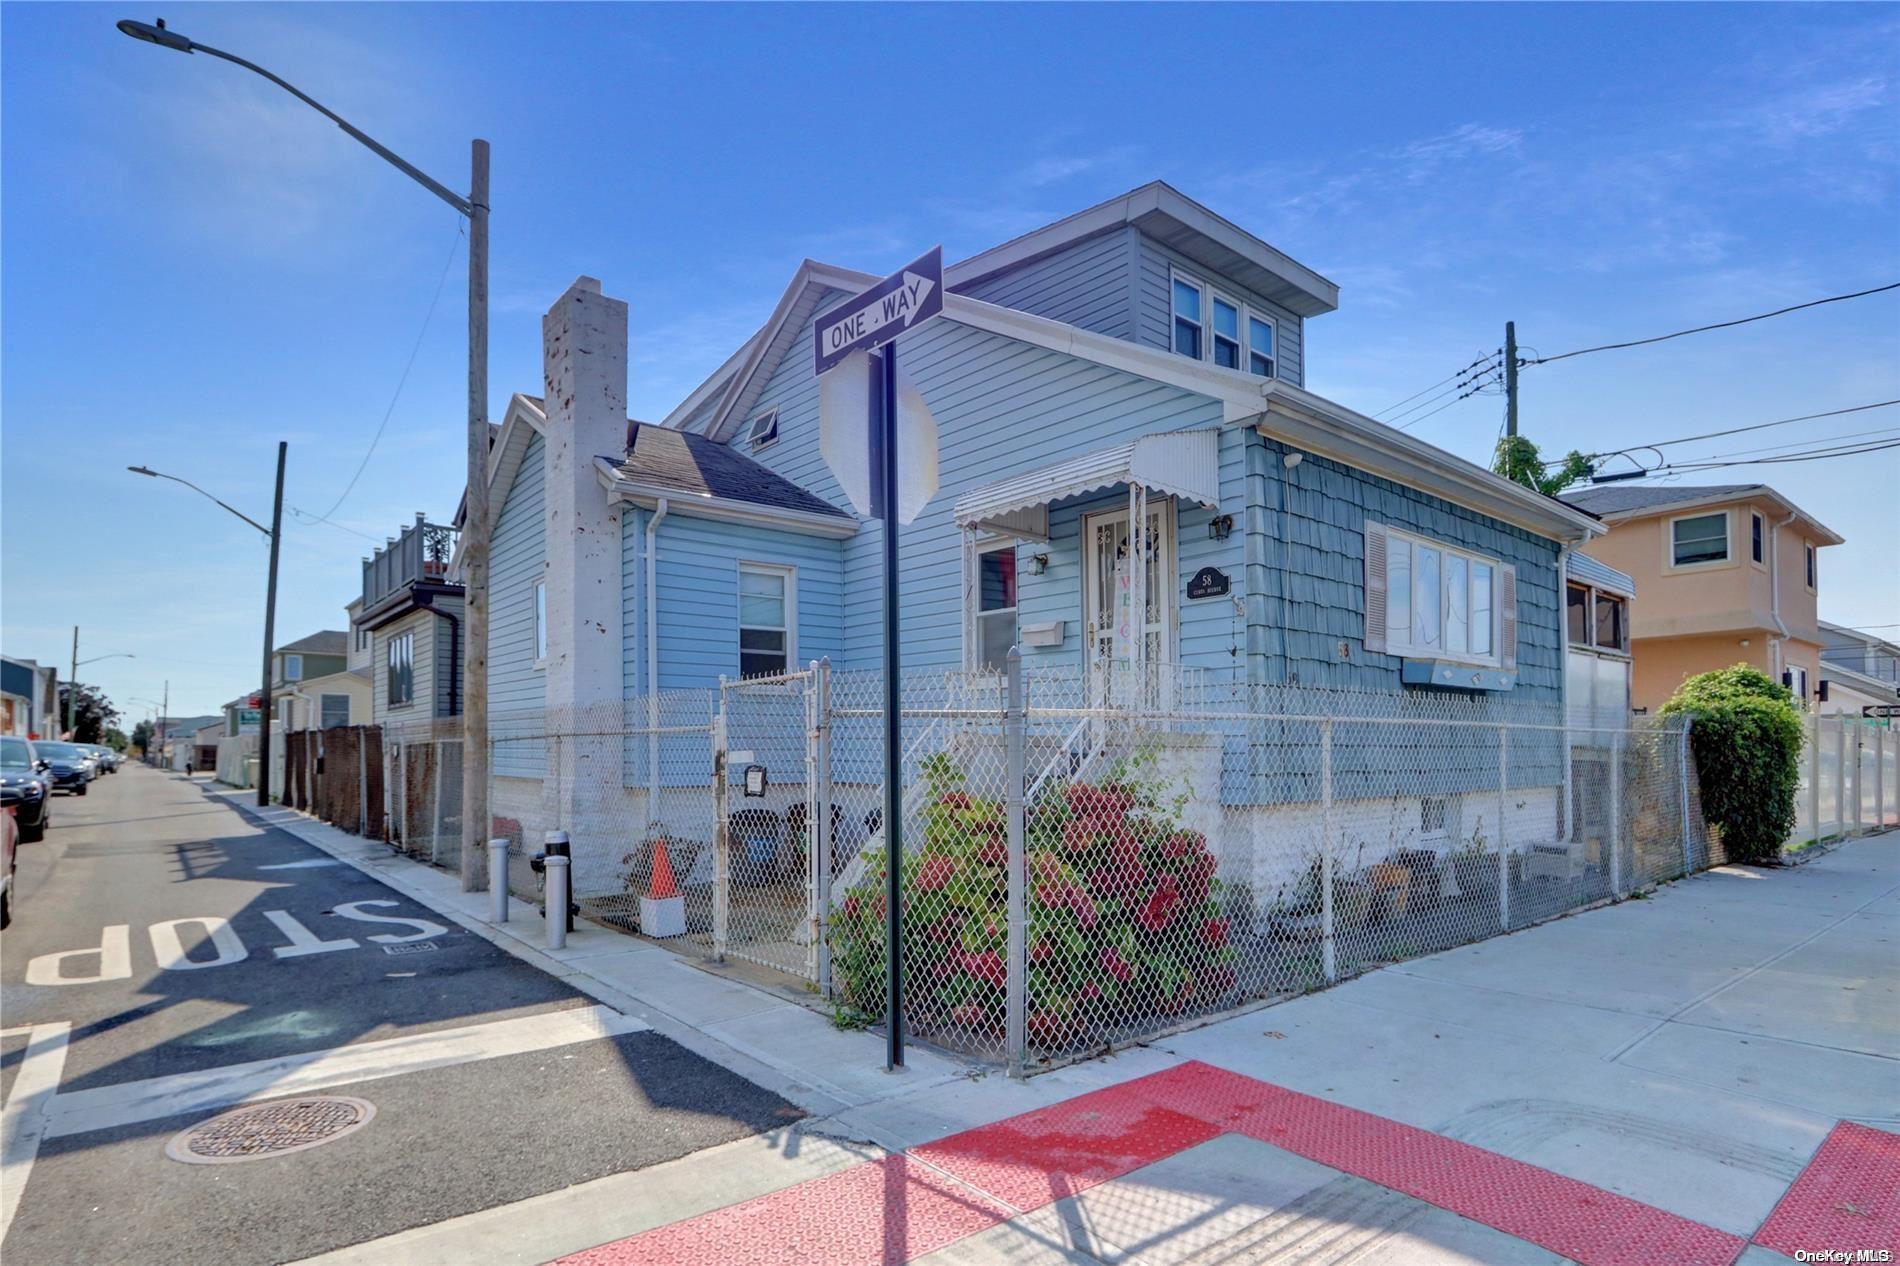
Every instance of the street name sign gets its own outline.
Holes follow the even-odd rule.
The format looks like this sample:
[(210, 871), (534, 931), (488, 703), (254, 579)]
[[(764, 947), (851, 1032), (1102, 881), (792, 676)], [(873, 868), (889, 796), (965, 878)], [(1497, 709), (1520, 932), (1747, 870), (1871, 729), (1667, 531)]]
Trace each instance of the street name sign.
[(836, 308), (819, 315), (814, 325), (815, 373), (821, 376), (854, 351), (878, 348), (919, 322), (941, 313), (943, 302), (942, 252), (940, 246)]

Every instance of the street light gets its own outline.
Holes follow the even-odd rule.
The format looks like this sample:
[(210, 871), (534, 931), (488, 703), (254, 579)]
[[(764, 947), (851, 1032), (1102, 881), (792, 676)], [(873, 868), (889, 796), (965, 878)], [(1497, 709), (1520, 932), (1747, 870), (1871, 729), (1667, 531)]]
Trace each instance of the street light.
[(74, 625), (72, 642), (71, 667), (66, 693), (65, 730), (69, 736), (76, 734), (76, 704), (78, 687), (77, 667), (106, 659), (122, 657), (131, 658), (136, 656), (129, 653), (111, 653), (82, 661), (78, 657), (80, 627)]
[(168, 29), (161, 19), (153, 25), (125, 19), (116, 24), (126, 36), (186, 54), (203, 53), (245, 68), (274, 83), (337, 124), (339, 128), (458, 211), (469, 220), (468, 402), (467, 406), (465, 515), (461, 540), (465, 588), (464, 619), (468, 648), (463, 658), (463, 834), (461, 876), (464, 890), (474, 890), (480, 875), (481, 847), (489, 821), (487, 777), (487, 590), (490, 523), (487, 480), (488, 446), (487, 409), (489, 146), (485, 140), (472, 140), (470, 191), (466, 198), (448, 189), (285, 80), (244, 59), (197, 42)]
[[(263, 700), (268, 701), (272, 690), (274, 629), (287, 442), (280, 441), (278, 446), (272, 524), (269, 529), (188, 480), (141, 466), (129, 466), (127, 471), (144, 476), (169, 480), (190, 488), (267, 537), (269, 542), (269, 562), (263, 640), (261, 687)], [(259, 727), (259, 751), (258, 804), (260, 808), (269, 808), (270, 734), (267, 711)]]

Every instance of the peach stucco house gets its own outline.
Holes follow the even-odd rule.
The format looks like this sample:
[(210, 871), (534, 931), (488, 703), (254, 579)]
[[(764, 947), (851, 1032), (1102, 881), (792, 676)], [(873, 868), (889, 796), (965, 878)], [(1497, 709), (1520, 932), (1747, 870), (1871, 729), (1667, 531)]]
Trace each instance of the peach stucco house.
[(1823, 638), (1817, 618), (1818, 551), (1844, 539), (1765, 484), (1719, 486), (1596, 487), (1566, 494), (1563, 499), (1604, 519), (1611, 531), (1586, 545), (1585, 553), (1631, 577), (1640, 596), (1631, 616), (1632, 706), (1654, 712), (1687, 676), (1745, 661), (1790, 686), (1804, 706), (1811, 705), (1820, 679)]

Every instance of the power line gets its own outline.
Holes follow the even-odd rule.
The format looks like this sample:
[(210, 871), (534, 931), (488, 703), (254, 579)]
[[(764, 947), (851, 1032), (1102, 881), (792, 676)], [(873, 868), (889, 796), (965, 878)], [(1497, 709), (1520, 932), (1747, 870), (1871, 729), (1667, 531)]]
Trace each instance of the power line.
[[(1638, 451), (1653, 450), (1684, 443), (1760, 430), (1808, 420), (1837, 416), (1899, 405), (1900, 399), (1896, 399), (1804, 415), (1762, 423), (1725, 429), (1691, 436), (1636, 445), (1624, 450), (1607, 451), (1589, 454), (1592, 459), (1615, 457)], [(1544, 462), (1546, 466), (1561, 464), (1561, 459)]]
[(1649, 443), (1642, 447), (1659, 447), (1763, 429), (1804, 421), (1900, 405), (1900, 399), (1895, 399), (1805, 415), (1674, 439)]
[(1876, 294), (1900, 288), (1900, 281), (1852, 293), (1832, 296), (1793, 305), (1769, 312), (1646, 338), (1585, 348), (1546, 357), (1520, 358), (1519, 365), (1524, 366), (1549, 363), (1596, 352), (1624, 349), (1656, 343), (1693, 334), (1728, 328), (1783, 315), (1805, 309)]
[(1480, 356), (1467, 365), (1435, 383), (1405, 398), (1370, 415), (1376, 418), (1383, 414), (1391, 412), (1419, 397), (1458, 378), (1488, 360), (1495, 359), (1499, 353), (1495, 352)]
[(1403, 430), (1423, 421), (1473, 395), (1478, 394), (1487, 386), (1499, 381), (1494, 370), (1491, 376), (1474, 382), (1461, 393), (1426, 412), (1417, 415), (1404, 422), (1397, 425), (1396, 429)]
[(1859, 455), (1900, 447), (1900, 438), (1881, 441), (1871, 441), (1864, 444), (1843, 446), (1832, 449), (1807, 451), (1776, 456), (1744, 458), (1736, 460), (1673, 463), (1661, 465), (1644, 471), (1642, 477), (1764, 464), (1786, 464)]
[(295, 506), (286, 506), (289, 510), (308, 526), (324, 525), (371, 542), (379, 546), (387, 543), (385, 538), (379, 538), (352, 528), (328, 518), (314, 515)]
[(1712, 460), (1756, 454), (1792, 451), (1802, 451), (1801, 446), (1809, 444), (1821, 444), (1852, 440), (1866, 441), (1867, 437), (1900, 438), (1900, 432), (1889, 429), (1871, 430), (1776, 444), (1758, 448), (1702, 455), (1684, 459), (1696, 461)]
[(330, 518), (350, 495), (374, 454), (396, 407), (419, 352), (453, 264), (459, 253), (457, 249), (463, 235), (462, 220), (458, 217), (456, 224), (457, 231), (414, 343), (402, 370), (392, 396), (365, 454), (346, 486), (329, 509), (310, 521), (329, 523)]

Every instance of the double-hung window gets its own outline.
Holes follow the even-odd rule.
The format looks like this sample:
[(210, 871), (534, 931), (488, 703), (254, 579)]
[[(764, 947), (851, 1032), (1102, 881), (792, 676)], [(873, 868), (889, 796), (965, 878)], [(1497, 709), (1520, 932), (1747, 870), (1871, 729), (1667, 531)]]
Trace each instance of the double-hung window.
[(1266, 378), (1274, 377), (1275, 337), (1273, 318), (1219, 292), (1205, 282), (1184, 272), (1172, 273), (1174, 328), (1174, 349), (1177, 354), (1211, 362), (1225, 369), (1232, 369)]
[(350, 697), (346, 694), (326, 694), (320, 695), (321, 718), (320, 724), (323, 729), (346, 727), (350, 724)]
[(1726, 561), (1729, 557), (1728, 530), (1728, 515), (1725, 510), (1712, 513), (1678, 518), (1671, 522), (1671, 562), (1674, 567), (1686, 567)]
[(1013, 542), (978, 551), (975, 596), (976, 667), (1001, 670), (1005, 668), (1008, 652), (1018, 638), (1018, 581), (1016, 551)]
[(1242, 312), (1239, 306), (1216, 293), (1212, 298), (1212, 361), (1220, 367), (1240, 370), (1242, 356), (1241, 333)]
[(413, 660), (414, 631), (406, 631), (391, 638), (387, 644), (386, 663), (386, 684), (387, 702), (391, 707), (413, 703), (414, 693)]
[(792, 640), (795, 572), (792, 568), (756, 563), (739, 564), (739, 668), (741, 678), (777, 675), (787, 672), (795, 654)]
[(1198, 283), (1176, 276), (1173, 281), (1173, 346), (1176, 353), (1198, 360), (1204, 358), (1205, 330), (1206, 321), (1203, 289)]
[(1247, 316), (1248, 346), (1248, 373), (1269, 378), (1275, 377), (1275, 327), (1270, 320), (1250, 311)]
[(1515, 667), (1515, 570), (1489, 558), (1378, 524), (1368, 524), (1366, 540), (1367, 647), (1394, 655)]

